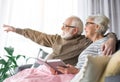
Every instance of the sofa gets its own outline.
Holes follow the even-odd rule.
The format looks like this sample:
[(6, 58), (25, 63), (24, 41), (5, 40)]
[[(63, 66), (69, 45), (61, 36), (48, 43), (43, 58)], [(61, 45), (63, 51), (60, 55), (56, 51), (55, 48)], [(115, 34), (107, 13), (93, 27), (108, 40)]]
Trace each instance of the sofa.
[[(120, 82), (120, 74), (117, 74), (117, 75), (105, 77), (104, 80), (104, 82)], [(28, 65), (24, 65), (17, 68), (17, 72), (16, 73), (24, 69), (29, 68), (33, 65), (31, 64), (26, 64)], [(116, 52), (120, 50), (120, 40), (118, 40), (116, 46)], [(92, 81), (77, 81), (77, 79), (75, 78), (76, 80), (74, 81), (74, 80), (70, 82), (90, 82)], [(35, 67), (37, 67), (39, 65), (35, 63)], [(45, 53), (43, 50), (41, 51), (44, 53)], [(81, 75), (78, 77), (83, 77)], [(99, 68), (102, 67), (101, 65)], [(93, 75), (88, 75), (91, 76)], [(100, 80), (100, 82), (101, 82), (101, 81)]]
[(116, 75), (114, 76), (110, 76), (105, 78), (105, 82), (120, 82), (120, 75)]

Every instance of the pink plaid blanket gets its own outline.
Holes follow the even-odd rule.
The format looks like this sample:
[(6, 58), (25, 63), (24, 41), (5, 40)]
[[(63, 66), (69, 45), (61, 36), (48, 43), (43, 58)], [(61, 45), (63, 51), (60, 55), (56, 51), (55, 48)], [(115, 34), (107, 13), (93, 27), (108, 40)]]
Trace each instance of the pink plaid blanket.
[(26, 69), (18, 73), (17, 74), (10, 77), (4, 80), (3, 82), (70, 82), (70, 80), (75, 76), (72, 74), (66, 74), (52, 75), (48, 67), (47, 67), (43, 65), (37, 68), (32, 68)]

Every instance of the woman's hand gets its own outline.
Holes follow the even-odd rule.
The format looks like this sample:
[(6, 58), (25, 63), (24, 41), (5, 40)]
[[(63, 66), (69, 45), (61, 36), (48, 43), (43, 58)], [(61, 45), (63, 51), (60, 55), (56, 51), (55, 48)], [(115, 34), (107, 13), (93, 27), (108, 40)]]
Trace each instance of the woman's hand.
[(73, 66), (69, 64), (67, 64), (66, 67), (60, 66), (57, 67), (58, 71), (59, 71), (64, 74), (75, 74), (79, 72), (79, 70)]
[(57, 75), (59, 73), (57, 71), (50, 67), (50, 70), (53, 75)]

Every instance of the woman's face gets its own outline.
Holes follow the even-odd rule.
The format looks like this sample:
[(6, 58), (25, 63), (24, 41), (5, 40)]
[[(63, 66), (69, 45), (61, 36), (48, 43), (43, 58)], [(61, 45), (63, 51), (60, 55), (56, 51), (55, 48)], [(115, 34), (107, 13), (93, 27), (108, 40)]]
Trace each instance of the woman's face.
[(92, 19), (88, 19), (86, 20), (85, 29), (86, 35), (84, 35), (88, 38), (89, 38), (93, 37), (96, 32), (96, 26), (97, 26)]

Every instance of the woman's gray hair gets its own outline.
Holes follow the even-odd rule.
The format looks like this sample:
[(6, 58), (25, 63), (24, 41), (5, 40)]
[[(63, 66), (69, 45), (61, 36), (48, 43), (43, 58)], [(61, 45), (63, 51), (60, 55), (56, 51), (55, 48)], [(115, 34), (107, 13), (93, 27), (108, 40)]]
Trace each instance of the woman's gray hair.
[(78, 28), (78, 35), (80, 35), (83, 31), (83, 23), (79, 17), (75, 16), (72, 16), (68, 18), (72, 18), (72, 21), (71, 26), (74, 26)]
[(100, 28), (97, 32), (101, 34), (103, 34), (107, 31), (109, 22), (109, 18), (104, 15), (92, 15), (94, 16), (89, 16), (88, 19), (92, 19), (95, 24), (99, 25)]

